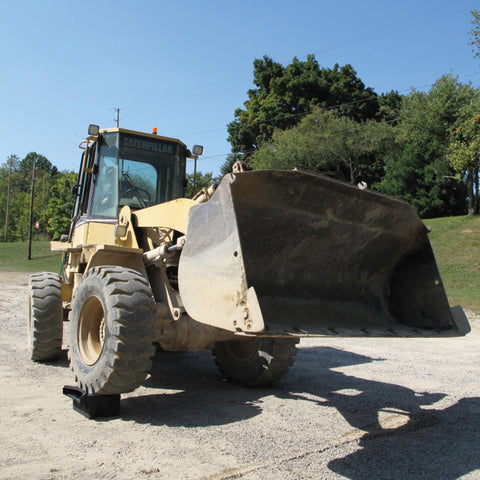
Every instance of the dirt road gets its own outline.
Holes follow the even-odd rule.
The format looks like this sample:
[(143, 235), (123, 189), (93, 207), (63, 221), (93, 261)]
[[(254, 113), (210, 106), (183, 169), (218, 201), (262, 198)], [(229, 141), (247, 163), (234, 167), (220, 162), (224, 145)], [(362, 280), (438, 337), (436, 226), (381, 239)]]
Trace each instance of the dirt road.
[(1, 295), (0, 306), (0, 479), (209, 479), (277, 480), (320, 479), (480, 479), (480, 316), (468, 313), (474, 331), (464, 338), (432, 340), (426, 339), (323, 339), (303, 341), (295, 364), (288, 375), (272, 388), (245, 389), (222, 382), (209, 352), (162, 354), (155, 359), (152, 374), (141, 388), (131, 394), (122, 396), (120, 416), (109, 420), (89, 420), (73, 410), (71, 400), (62, 395), (62, 387), (73, 382), (65, 353), (60, 362), (48, 366), (28, 361), (26, 343), (27, 275), (0, 273)]

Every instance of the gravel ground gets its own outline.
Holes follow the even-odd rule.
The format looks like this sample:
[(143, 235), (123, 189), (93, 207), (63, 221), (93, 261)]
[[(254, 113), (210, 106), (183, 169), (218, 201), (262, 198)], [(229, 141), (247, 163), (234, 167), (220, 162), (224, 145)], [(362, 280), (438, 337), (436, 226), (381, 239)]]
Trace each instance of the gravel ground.
[(3, 293), (0, 302), (0, 479), (198, 479), (217, 480), (382, 479), (480, 479), (480, 316), (468, 312), (473, 331), (463, 339), (345, 339), (337, 338), (302, 340), (296, 362), (287, 376), (271, 388), (247, 389), (225, 383), (217, 371), (210, 352), (160, 354), (155, 358), (152, 373), (143, 386), (131, 394), (122, 396), (120, 416), (109, 419), (89, 420), (73, 410), (71, 400), (62, 395), (62, 386), (73, 383), (65, 351), (59, 362), (46, 365), (29, 362), (26, 349), (27, 275), (0, 272)]

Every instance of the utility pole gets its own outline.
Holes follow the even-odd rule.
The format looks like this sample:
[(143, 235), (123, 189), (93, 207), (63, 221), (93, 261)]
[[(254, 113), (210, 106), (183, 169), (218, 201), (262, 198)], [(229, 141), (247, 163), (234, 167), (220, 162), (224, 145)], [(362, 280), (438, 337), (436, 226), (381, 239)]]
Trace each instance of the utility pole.
[(13, 159), (13, 155), (9, 158), (10, 162), (9, 169), (8, 183), (7, 192), (6, 213), (5, 226), (4, 241), (7, 242), (8, 240), (8, 228), (9, 214), (10, 196), (11, 182), (11, 178)]
[(114, 109), (116, 112), (116, 125), (118, 129), (119, 127), (119, 123), (120, 119), (119, 117), (119, 113), (121, 109), (117, 107), (118, 108), (114, 108)]
[(32, 232), (33, 214), (34, 191), (35, 178), (35, 175), (36, 157), (33, 157), (32, 175), (31, 186), (30, 206), (29, 219), (29, 225), (28, 248), (28, 258), (30, 261), (31, 257)]

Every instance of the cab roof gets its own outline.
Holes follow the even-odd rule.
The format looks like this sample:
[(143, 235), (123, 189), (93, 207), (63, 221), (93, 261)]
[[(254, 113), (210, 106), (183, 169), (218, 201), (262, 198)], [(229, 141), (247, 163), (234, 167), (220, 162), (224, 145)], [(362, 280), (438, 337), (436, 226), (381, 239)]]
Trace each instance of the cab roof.
[(101, 134), (108, 133), (124, 133), (138, 135), (147, 138), (164, 140), (178, 143), (186, 149), (188, 148), (183, 142), (178, 139), (172, 137), (160, 136), (160, 135), (137, 131), (121, 128), (115, 127), (117, 128), (112, 128), (102, 129), (98, 132)]

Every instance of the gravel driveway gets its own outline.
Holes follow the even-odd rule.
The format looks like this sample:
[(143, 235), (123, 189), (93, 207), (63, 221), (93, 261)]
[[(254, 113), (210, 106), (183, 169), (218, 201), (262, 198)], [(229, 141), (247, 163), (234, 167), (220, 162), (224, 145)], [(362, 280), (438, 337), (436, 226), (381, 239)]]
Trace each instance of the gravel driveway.
[(247, 389), (225, 383), (217, 371), (210, 352), (159, 354), (155, 359), (151, 375), (142, 387), (129, 395), (122, 395), (120, 416), (110, 419), (89, 420), (73, 410), (71, 400), (62, 395), (62, 386), (74, 383), (65, 352), (59, 362), (46, 365), (29, 362), (26, 349), (27, 275), (0, 272), (2, 291), (0, 304), (0, 479), (201, 479), (216, 480), (233, 479), (254, 480), (343, 479), (360, 480), (383, 479), (480, 479), (480, 316), (468, 312), (473, 331), (465, 338), (443, 339), (349, 339), (335, 338), (302, 340), (296, 362), (287, 376), (271, 388)]

